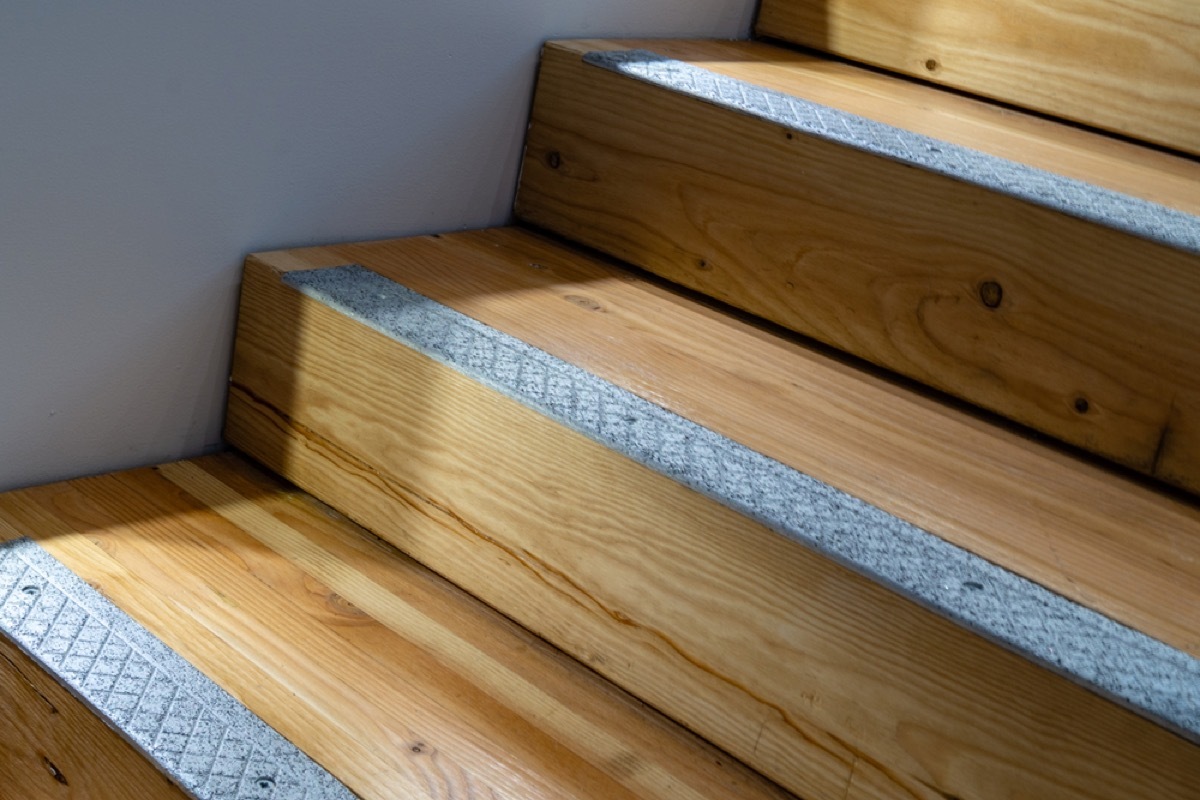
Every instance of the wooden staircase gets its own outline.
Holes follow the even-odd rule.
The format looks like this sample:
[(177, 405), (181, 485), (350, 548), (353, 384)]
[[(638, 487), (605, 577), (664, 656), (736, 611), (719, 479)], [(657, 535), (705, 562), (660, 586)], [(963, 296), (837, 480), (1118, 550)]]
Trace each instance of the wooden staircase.
[[(1144, 0), (1134, 8), (1093, 0), (1094, 24), (1064, 0), (1043, 0), (1026, 26), (982, 3), (763, 0), (757, 32), (786, 42), (572, 40), (544, 48), (512, 227), (255, 254), (246, 263), (227, 418), (229, 454), (0, 495), (0, 540), (31, 538), (361, 797), (784, 798), (1200, 798), (1200, 137), (1200, 19), (1189, 4)], [(250, 770), (197, 787), (148, 745), (83, 691), (65, 692), (24, 627), (3, 642), (0, 798), (293, 797), (282, 776)], [(845, 61), (848, 57), (1075, 121), (1064, 123)], [(1043, 59), (1039, 83), (1014, 53)]]

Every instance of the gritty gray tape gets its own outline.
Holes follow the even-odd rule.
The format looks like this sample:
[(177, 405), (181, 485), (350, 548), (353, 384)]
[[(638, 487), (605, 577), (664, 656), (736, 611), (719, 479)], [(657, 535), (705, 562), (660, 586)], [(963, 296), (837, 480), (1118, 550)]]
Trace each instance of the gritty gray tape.
[(0, 544), (0, 629), (193, 796), (202, 800), (354, 800), (349, 790), (250, 711), (32, 541), (21, 539)]
[(362, 267), (349, 265), (287, 273), (283, 280), (295, 289), (374, 329), (707, 496), (899, 592), (970, 629), (1200, 743), (1200, 660), (1080, 605), (828, 485), (667, 410), (530, 345), (472, 319)]
[(1192, 253), (1200, 253), (1200, 217), (1176, 209), (862, 117), (762, 87), (645, 50), (594, 51), (584, 55), (584, 62), (687, 96), (810, 135), (976, 185), (1050, 209)]

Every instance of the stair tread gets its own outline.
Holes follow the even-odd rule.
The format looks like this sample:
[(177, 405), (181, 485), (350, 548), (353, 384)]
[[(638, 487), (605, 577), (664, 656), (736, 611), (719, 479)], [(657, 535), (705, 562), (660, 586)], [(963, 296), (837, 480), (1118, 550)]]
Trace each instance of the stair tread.
[(1188, 0), (1089, 0), (1085, 5), (1069, 0), (1029, 0), (1017, 6), (978, 0), (929, 0), (918, 5), (864, 0), (767, 0), (759, 9), (756, 32), (941, 84), (999, 99), (1200, 155), (1200, 63), (1194, 55), (1200, 50), (1200, 14)]
[[(0, 705), (6, 723), (0, 737), (0, 783), (6, 800), (38, 800), (62, 797), (63, 786), (70, 786), (77, 797), (117, 800), (186, 800), (194, 796), (178, 786), (152, 762), (142, 757), (128, 741), (114, 737), (105, 722), (86, 704), (17, 645), (0, 632)], [(0, 562), (5, 552), (0, 548)]]
[(617, 689), (316, 501), (230, 453), (0, 495), (0, 537), (29, 536), (297, 745), (363, 798), (485, 795), (531, 797), (785, 797), (785, 793), (629, 698)]
[[(1126, 557), (1152, 585), (1133, 587), (1124, 600), (1139, 604), (1147, 591), (1164, 591), (1142, 609), (1148, 619), (1197, 585), (1171, 534), (1197, 523), (1196, 508), (888, 384), (598, 260), (521, 229), (506, 229), (258, 254), (248, 260), (227, 431), (231, 440), (544, 635), (638, 694), (802, 795), (865, 781), (893, 793), (925, 786), (961, 796), (1001, 797), (1047, 780), (1068, 794), (1080, 785), (1066, 753), (1087, 752), (1109, 775), (1081, 779), (1096, 796), (1136, 796), (1157, 779), (1141, 771), (1150, 757), (1166, 792), (1188, 792), (1178, 778), (1194, 771), (1195, 745), (1178, 738), (989, 643), (786, 539), (753, 514), (758, 483), (746, 483), (749, 501), (711, 500), (685, 458), (654, 466), (654, 434), (638, 445), (638, 430), (656, 413), (637, 406), (624, 447), (613, 450), (603, 429), (621, 431), (627, 405), (611, 405), (607, 388), (540, 368), (547, 356), (507, 342), (505, 331), (540, 330), (543, 336), (517, 336), (638, 394), (687, 418), (764, 420), (753, 448), (779, 453), (778, 441), (796, 443), (790, 455), (827, 474), (832, 460), (882, 507), (915, 508), (897, 486), (908, 480), (926, 516), (988, 526), (993, 516), (1034, 527), (993, 528), (996, 546), (1010, 535), (1040, 554), (1050, 579), (1079, 594), (1066, 578), (1089, 580), (1087, 601), (1114, 598), (1104, 581), (1122, 581)], [(1176, 731), (1192, 725), (1196, 658), (1139, 639), (1138, 654), (1105, 639), (1080, 644), (1113, 671), (1106, 690), (1147, 714), (1129, 694), (1151, 686), (1174, 694)], [(1055, 600), (1016, 625), (1046, 625), (1042, 663), (1072, 662), (1071, 618)], [(853, 541), (861, 522), (836, 515), (874, 514), (810, 485), (795, 504), (813, 503), (816, 528), (845, 523), (835, 534)], [(1147, 513), (1174, 528), (1150, 528), (1180, 585), (1164, 582), (1135, 540)], [(969, 607), (972, 587), (947, 578), (945, 597)], [(986, 764), (1022, 762), (1022, 773), (1001, 776), (969, 753), (989, 753)], [(1059, 565), (1063, 545), (1086, 549), (1069, 575)], [(1195, 640), (1185, 611), (1170, 624), (1183, 640)], [(900, 743), (896, 730), (933, 730), (932, 738)], [(1134, 761), (1124, 761), (1126, 740), (1151, 748)], [(782, 724), (745, 725), (762, 712)], [(434, 304), (409, 295), (397, 283), (435, 298)], [(709, 436), (678, 438), (707, 449)], [(487, 323), (454, 318), (447, 305)]]
[[(869, 95), (829, 90), (823, 100), (853, 95), (856, 111), (811, 109), (802, 100), (808, 85), (823, 85), (824, 64), (786, 51), (776, 59), (737, 44), (650, 43), (645, 52), (592, 40), (552, 43), (545, 49), (516, 203), (518, 217), (649, 271), (1176, 486), (1200, 493), (1200, 365), (1194, 344), (1200, 333), (1200, 216), (1129, 192), (1158, 183), (1156, 170), (1142, 172), (1143, 155), (1177, 176), (1171, 202), (1195, 210), (1200, 164), (1041, 120), (1054, 144), (1089, 156), (1077, 179), (1052, 170), (1058, 150), (999, 123), (1025, 118), (1009, 112), (968, 127), (978, 146), (938, 143), (928, 130), (901, 130), (865, 117)], [(946, 92), (864, 72), (870, 92), (895, 92), (917, 120), (940, 102), (910, 99), (912, 90), (943, 96)], [(753, 84), (768, 72), (777, 86), (791, 85), (803, 102)], [(1121, 173), (1126, 186), (1120, 193), (1101, 185), (1105, 175)], [(1005, 157), (982, 151), (999, 139), (1008, 142)], [(1032, 157), (1015, 163), (1027, 141)], [(677, 47), (665, 63), (655, 53)], [(936, 135), (938, 114), (926, 120)]]
[(751, 84), (902, 129), (1175, 209), (1200, 217), (1200, 160), (1151, 148), (1120, 139), (840, 61), (763, 42), (684, 39), (581, 39), (552, 41), (551, 46), (578, 53), (644, 50)]
[(1196, 504), (1000, 427), (880, 377), (862, 371), (748, 321), (736, 319), (611, 263), (517, 227), (299, 249), (255, 255), (263, 263), (282, 270), (309, 269), (351, 263), (365, 266), (421, 294), (599, 376), (647, 400), (875, 506), (1192, 655), (1200, 653), (1200, 510)]

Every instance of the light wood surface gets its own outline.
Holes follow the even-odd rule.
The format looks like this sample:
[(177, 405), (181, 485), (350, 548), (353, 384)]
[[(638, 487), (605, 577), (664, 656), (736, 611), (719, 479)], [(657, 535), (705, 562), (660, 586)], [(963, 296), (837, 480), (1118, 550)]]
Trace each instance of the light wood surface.
[(0, 536), (29, 535), (327, 768), (365, 800), (391, 798), (785, 798), (785, 793), (670, 723), (316, 501), (228, 454), (15, 492), (0, 497)]
[(575, 50), (645, 49), (759, 86), (794, 95), (867, 118), (1191, 213), (1200, 216), (1200, 161), (1057, 122), (984, 101), (821, 56), (756, 42), (713, 40), (648, 39), (592, 40), (570, 42)]
[[(1200, 282), (1200, 257), (1051, 211), (974, 186), (814, 138), (783, 131), (778, 126), (587, 65), (580, 58), (596, 41), (549, 45), (544, 54), (517, 201), (519, 217), (1059, 438), (1179, 486), (1200, 492)], [(807, 72), (793, 75), (792, 92), (804, 96)]]
[(189, 796), (126, 742), (117, 736), (82, 703), (22, 651), (15, 643), (0, 633), (0, 800), (186, 800)]
[[(707, 499), (366, 328), (281, 284), (278, 270), (312, 265), (314, 250), (250, 258), (244, 285), (227, 433), (232, 442), (350, 514), (406, 551), (803, 797), (1009, 798), (1018, 796), (1074, 798), (1199, 797), (1200, 749), (1129, 712), (1002, 650)], [(566, 298), (594, 313), (605, 307)]]
[(756, 26), (757, 35), (775, 37), (924, 79), (1192, 153), (1200, 153), (1200, 6), (1189, 0), (1025, 0), (997, 3), (986, 0), (763, 0)]
[(1200, 657), (1200, 508), (994, 426), (689, 300), (602, 260), (588, 257), (519, 228), (507, 228), (280, 252), (260, 256), (271, 267), (300, 269), (357, 263), (603, 377), (643, 397), (860, 498), (1118, 620)]

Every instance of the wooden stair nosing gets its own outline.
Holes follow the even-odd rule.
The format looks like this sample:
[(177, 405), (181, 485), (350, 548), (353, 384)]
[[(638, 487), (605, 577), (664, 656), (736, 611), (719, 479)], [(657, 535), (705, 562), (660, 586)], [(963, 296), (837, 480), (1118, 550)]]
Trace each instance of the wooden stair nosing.
[[(1124, 195), (1104, 226), (995, 191), (1003, 183), (972, 184), (887, 159), (751, 116), (738, 104), (707, 103), (585, 63), (596, 41), (552, 43), (544, 55), (517, 201), (519, 217), (1075, 444), (1185, 488), (1200, 489), (1200, 364), (1194, 347), (1200, 310), (1196, 241), (1200, 216), (1162, 207), (1147, 216), (1145, 201)], [(719, 71), (673, 60), (664, 71), (670, 75), (705, 73), (703, 81), (745, 86), (726, 74), (737, 70), (726, 61)], [(1072, 213), (1114, 193), (1097, 188), (1081, 194)], [(1079, 184), (1020, 167), (1016, 172), (1065, 187)], [(1153, 229), (1164, 232), (1172, 247), (1142, 237)], [(633, 103), (649, 110), (635, 117), (618, 111)], [(967, 160), (985, 166), (1000, 163), (982, 155)], [(1136, 237), (1113, 225), (1140, 227)], [(922, 160), (934, 164), (939, 156), (928, 150)]]
[[(411, 360), (365, 332), (354, 333), (355, 323), (339, 324), (335, 312), (321, 310), (321, 305), (302, 299), (284, 300), (288, 291), (279, 281), (279, 273), (252, 259), (248, 266), (247, 284), (243, 314), (244, 326), (239, 335), (239, 366), (235, 368), (235, 386), (231, 401), (229, 434), (234, 441), (278, 469), (286, 469), (292, 478), (337, 499), (339, 505), (370, 524), (380, 535), (389, 536), (387, 520), (394, 515), (407, 519), (413, 517), (409, 510), (429, 502), (442, 509), (437, 515), (450, 514), (448, 519), (459, 520), (472, 531), (471, 539), (482, 536), (500, 546), (500, 552), (525, 553), (518, 560), (536, 559), (533, 563), (509, 564), (497, 574), (483, 577), (477, 572), (479, 558), (486, 558), (483, 554), (464, 550), (457, 544), (435, 542), (412, 532), (422, 526), (416, 525), (405, 537), (406, 547), (416, 555), (483, 596), (578, 655), (582, 646), (584, 653), (615, 647), (621, 652), (622, 645), (602, 633), (599, 640), (591, 638), (597, 631), (582, 635), (576, 632), (567, 633), (563, 625), (594, 628), (595, 622), (573, 612), (559, 618), (566, 609), (558, 607), (558, 603), (521, 577), (523, 569), (542, 565), (542, 558), (558, 559), (526, 538), (521, 546), (509, 538), (515, 533), (496, 520), (479, 516), (478, 502), (468, 503), (472, 508), (460, 507), (449, 497), (460, 493), (449, 484), (426, 484), (439, 469), (431, 465), (445, 457), (434, 452), (447, 452), (446, 448), (471, 452), (478, 447), (477, 435), (462, 428), (462, 423), (444, 417), (461, 404), (456, 393), (465, 390), (462, 382), (437, 369), (427, 378), (416, 379), (415, 367), (400, 367)], [(660, 686), (651, 686), (649, 699), (678, 717), (681, 712), (686, 722), (795, 791), (809, 791), (822, 784), (818, 778), (801, 778), (788, 767), (765, 760), (755, 752), (749, 752), (742, 741), (724, 725), (715, 725), (705, 712), (679, 705), (679, 699)], [(402, 444), (409, 431), (408, 416), (414, 413), (405, 403), (414, 400), (416, 412), (429, 401), (408, 398), (408, 393), (419, 391), (417, 384), (429, 387), (439, 385), (449, 405), (437, 405), (436, 422), (425, 424), (426, 431), (417, 437), (423, 442), (419, 451)], [(507, 446), (518, 450), (531, 446), (528, 442), (545, 434), (533, 435), (522, 415), (511, 418), (490, 400), (476, 396), (470, 403), (482, 403), (501, 417), (490, 420), (493, 425), (505, 420), (496, 431), (505, 431), (504, 436), (521, 436), (521, 445), (510, 441)], [(267, 334), (256, 321), (256, 316), (277, 321), (298, 313), (306, 320), (305, 330), (295, 330), (283, 336)], [(391, 399), (388, 403), (401, 403), (396, 408), (397, 417), (385, 432), (367, 421), (379, 411), (370, 409), (385, 392)], [(632, 680), (634, 691), (645, 696), (645, 666), (631, 662), (628, 667), (616, 669), (619, 678), (627, 687)], [(353, 343), (362, 361), (352, 365), (337, 364), (331, 350), (338, 343)], [(612, 589), (591, 585), (597, 575), (585, 577), (573, 574), (567, 579), (587, 596)], [(322, 387), (327, 379), (358, 397), (340, 402)], [(393, 289), (373, 285), (362, 289), (358, 296), (372, 300), (382, 294), (396, 295)], [(648, 610), (633, 603), (633, 618), (625, 623), (637, 626), (660, 624), (636, 618)], [(355, 366), (366, 369), (366, 363), (378, 384), (363, 384), (355, 374)], [(532, 464), (520, 466), (492, 464), (495, 469), (519, 469), (527, 480), (539, 480), (530, 473)], [(473, 442), (435, 439), (427, 437), (454, 430), (454, 437), (465, 435)], [(289, 264), (283, 269), (297, 268), (304, 259), (293, 259), (288, 253), (280, 253), (278, 262)], [(799, 751), (809, 761), (808, 770), (825, 762), (806, 748)], [(682, 636), (694, 646), (707, 647), (696, 641), (694, 634), (673, 630), (668, 633), (672, 638)], [(388, 456), (389, 452), (422, 462), (403, 467)], [(531, 591), (542, 598), (534, 614), (524, 598)], [(563, 474), (555, 493), (575, 492)], [(366, 444), (360, 437), (369, 429), (375, 431), (368, 437), (389, 440)], [(352, 428), (328, 427), (336, 419), (345, 420)], [(485, 456), (481, 451), (478, 456), (486, 463), (491, 459), (506, 460), (495, 453)], [(624, 619), (631, 616), (629, 601), (622, 601), (626, 609), (619, 615)], [(626, 520), (623, 524), (632, 524), (645, 536), (647, 531), (638, 523)], [(412, 385), (396, 385), (401, 373)], [(567, 446), (565, 439), (558, 445), (574, 452), (578, 445)], [(575, 454), (582, 464), (595, 456), (583, 457), (580, 451)], [(747, 540), (762, 543), (767, 541), (755, 534)], [(558, 569), (547, 562), (543, 566), (556, 574)], [(397, 502), (396, 495), (418, 498)], [(826, 763), (816, 774), (828, 771), (832, 766)], [(521, 523), (537, 528), (535, 519)], [(512, 509), (505, 509), (502, 516), (509, 519)], [(1170, 773), (1187, 759), (1167, 768)], [(358, 476), (375, 475), (364, 483)], [(638, 510), (642, 502), (628, 499)], [(731, 557), (730, 564), (748, 557)], [(435, 372), (437, 377), (434, 384), (428, 384)], [(367, 414), (361, 419), (354, 419), (359, 412)], [(328, 464), (338, 463), (339, 468), (330, 469)], [(662, 546), (673, 548), (678, 546), (673, 542)], [(604, 657), (605, 662), (614, 656), (611, 652)], [(668, 529), (676, 523), (662, 522)], [(525, 531), (518, 539), (533, 535)], [(293, 356), (284, 351), (295, 347)], [(871, 742), (871, 747), (880, 747), (880, 742)], [(972, 691), (982, 690), (976, 682)], [(418, 478), (428, 471), (431, 476)], [(622, 661), (632, 656), (620, 655)], [(726, 709), (723, 714), (737, 713)], [(713, 533), (722, 529), (719, 523)], [(565, 540), (557, 549), (567, 546)], [(563, 621), (574, 618), (573, 624)], [(1180, 758), (1181, 751), (1171, 758)], [(478, 357), (487, 359), (482, 351)]]

